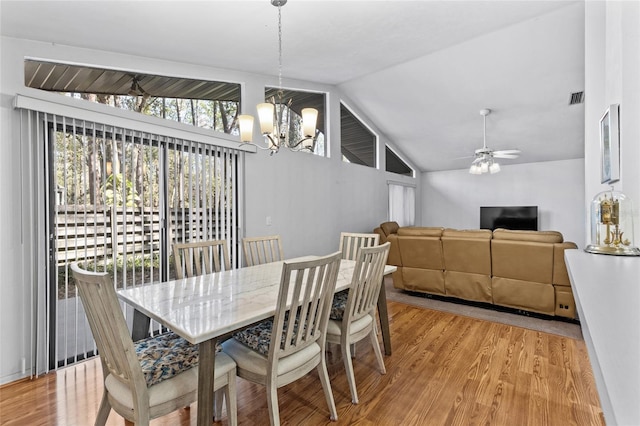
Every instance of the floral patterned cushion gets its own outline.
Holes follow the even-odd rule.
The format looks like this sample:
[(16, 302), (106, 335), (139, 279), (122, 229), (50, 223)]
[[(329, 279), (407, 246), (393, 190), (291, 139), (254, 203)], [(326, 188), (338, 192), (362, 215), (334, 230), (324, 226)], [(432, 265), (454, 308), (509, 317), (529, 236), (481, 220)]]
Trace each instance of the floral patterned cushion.
[(348, 297), (348, 290), (344, 290), (339, 292), (334, 295), (332, 306), (330, 314), (330, 318), (334, 320), (341, 320), (343, 319)]
[[(198, 365), (198, 345), (194, 345), (190, 343), (183, 338), (172, 332), (169, 332), (134, 342), (136, 353), (141, 365), (144, 377), (148, 387), (159, 383), (191, 368)], [(221, 351), (221, 346), (216, 346), (216, 352)]]
[[(268, 356), (273, 326), (273, 318), (270, 318), (244, 330), (233, 334), (233, 337), (240, 342), (251, 349), (256, 351), (265, 356)], [(296, 317), (296, 322), (294, 326), (294, 331), (292, 337), (292, 342), (296, 337), (298, 326), (298, 320)], [(285, 314), (285, 328), (288, 321), (288, 311)], [(285, 336), (282, 336), (282, 346), (284, 346), (284, 342)]]
[(273, 319), (269, 319), (259, 323), (256, 325), (241, 331), (233, 334), (233, 338), (234, 338), (248, 347), (266, 356), (268, 355), (269, 346), (271, 339), (273, 324)]

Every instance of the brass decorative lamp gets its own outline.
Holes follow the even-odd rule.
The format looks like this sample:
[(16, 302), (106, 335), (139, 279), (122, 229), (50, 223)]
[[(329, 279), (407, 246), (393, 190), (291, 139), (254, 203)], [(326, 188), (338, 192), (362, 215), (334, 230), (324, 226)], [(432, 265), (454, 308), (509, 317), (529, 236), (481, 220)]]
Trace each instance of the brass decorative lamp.
[(631, 200), (623, 193), (612, 189), (597, 194), (593, 199), (590, 212), (591, 228), (591, 243), (585, 248), (586, 252), (598, 254), (633, 256), (640, 256), (640, 249), (634, 246), (633, 239), (633, 208)]

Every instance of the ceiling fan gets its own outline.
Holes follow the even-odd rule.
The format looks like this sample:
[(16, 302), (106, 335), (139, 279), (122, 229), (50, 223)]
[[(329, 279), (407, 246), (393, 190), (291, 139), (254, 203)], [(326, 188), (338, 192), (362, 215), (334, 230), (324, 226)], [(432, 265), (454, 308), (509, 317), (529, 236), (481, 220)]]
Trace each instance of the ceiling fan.
[(475, 150), (475, 158), (470, 167), (469, 173), (474, 174), (482, 174), (488, 172), (492, 174), (496, 173), (500, 171), (500, 165), (493, 159), (498, 158), (513, 159), (518, 157), (521, 151), (516, 149), (506, 150), (493, 150), (487, 147), (486, 142), (486, 117), (492, 112), (486, 108), (479, 111), (483, 118), (483, 147)]

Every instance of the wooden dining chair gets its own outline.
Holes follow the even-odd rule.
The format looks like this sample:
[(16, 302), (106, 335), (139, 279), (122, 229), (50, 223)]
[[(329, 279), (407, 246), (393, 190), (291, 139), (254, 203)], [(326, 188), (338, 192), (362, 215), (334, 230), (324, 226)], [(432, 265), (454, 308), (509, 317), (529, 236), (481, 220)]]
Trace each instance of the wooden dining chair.
[(362, 247), (370, 247), (378, 245), (380, 236), (376, 233), (362, 233), (342, 232), (340, 236), (340, 242), (339, 249), (342, 253), (342, 259), (357, 260), (358, 250)]
[[(125, 419), (138, 425), (148, 425), (150, 420), (187, 406), (197, 400), (198, 372), (198, 348), (172, 332), (133, 342), (117, 297), (112, 279), (105, 273), (92, 272), (81, 269), (78, 263), (72, 263), (71, 269), (98, 350), (103, 370), (104, 390), (95, 425), (104, 425), (112, 408)], [(236, 380), (236, 366), (234, 361), (224, 353), (217, 353), (215, 359), (214, 389), (224, 391), (229, 424), (237, 425)]]
[(284, 255), (280, 235), (270, 235), (272, 236), (252, 237), (242, 238), (243, 250), (246, 266), (250, 266), (284, 260)]
[(359, 250), (351, 284), (348, 291), (338, 293), (334, 298), (327, 330), (327, 342), (340, 344), (344, 364), (352, 397), (352, 402), (357, 405), (358, 399), (352, 362), (351, 345), (369, 336), (376, 357), (381, 374), (387, 373), (377, 337), (376, 308), (384, 273), (384, 269), (389, 252), (390, 242), (381, 245), (372, 247), (364, 247)]
[(180, 279), (187, 277), (197, 276), (221, 271), (223, 267), (225, 271), (231, 269), (229, 253), (226, 240), (208, 240), (188, 243), (173, 243), (173, 249), (176, 279)]
[(274, 317), (235, 334), (232, 338), (223, 343), (223, 351), (236, 361), (238, 376), (252, 382), (265, 385), (267, 389), (267, 399), (271, 425), (280, 425), (277, 389), (306, 375), (315, 368), (318, 372), (330, 413), (331, 420), (337, 420), (337, 413), (328, 375), (325, 354), (325, 333), (341, 260), (340, 252), (308, 261), (284, 263), (275, 313)]

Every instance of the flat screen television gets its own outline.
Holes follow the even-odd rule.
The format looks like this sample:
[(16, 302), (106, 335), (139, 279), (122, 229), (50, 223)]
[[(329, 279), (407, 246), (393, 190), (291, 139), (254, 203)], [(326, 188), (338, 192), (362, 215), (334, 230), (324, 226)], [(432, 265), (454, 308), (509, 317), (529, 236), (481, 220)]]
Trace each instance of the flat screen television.
[(538, 230), (538, 206), (504, 206), (488, 207), (480, 206), (480, 228), (493, 230), (500, 228), (515, 230)]

